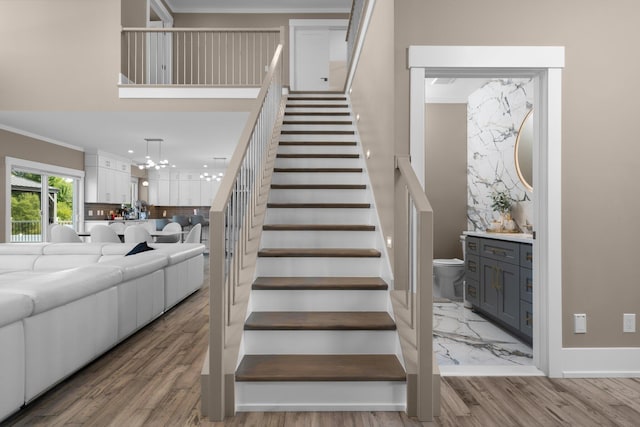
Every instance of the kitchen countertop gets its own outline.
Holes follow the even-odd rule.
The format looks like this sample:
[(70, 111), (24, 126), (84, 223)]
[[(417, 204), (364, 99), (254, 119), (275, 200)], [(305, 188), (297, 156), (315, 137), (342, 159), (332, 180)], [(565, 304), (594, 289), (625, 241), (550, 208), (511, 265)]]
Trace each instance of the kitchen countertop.
[(464, 231), (463, 234), (465, 236), (471, 236), (501, 240), (523, 243), (533, 244), (533, 238), (532, 234), (522, 233), (497, 233), (482, 231)]

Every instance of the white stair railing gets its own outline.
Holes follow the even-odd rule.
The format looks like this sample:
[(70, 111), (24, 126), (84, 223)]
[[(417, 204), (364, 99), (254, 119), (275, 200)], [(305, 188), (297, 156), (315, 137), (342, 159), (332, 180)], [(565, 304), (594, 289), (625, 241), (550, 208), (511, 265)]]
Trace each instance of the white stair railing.
[(239, 28), (235, 29), (199, 28), (123, 28), (122, 33), (122, 59), (120, 85), (137, 85), (224, 86), (261, 86), (264, 80), (275, 51), (279, 44), (283, 32), (283, 28)]
[(229, 336), (232, 309), (236, 302), (236, 295), (250, 237), (249, 231), (253, 225), (263, 182), (267, 177), (264, 171), (273, 137), (275, 124), (283, 112), (282, 103), (282, 83), (283, 39), (277, 47), (258, 97), (256, 107), (251, 113), (210, 210), (210, 333), (208, 359), (205, 363), (202, 388), (202, 411), (212, 420), (219, 421), (234, 414), (233, 372), (236, 366), (237, 357), (225, 357), (226, 349), (231, 353), (240, 351), (229, 342), (233, 337)]

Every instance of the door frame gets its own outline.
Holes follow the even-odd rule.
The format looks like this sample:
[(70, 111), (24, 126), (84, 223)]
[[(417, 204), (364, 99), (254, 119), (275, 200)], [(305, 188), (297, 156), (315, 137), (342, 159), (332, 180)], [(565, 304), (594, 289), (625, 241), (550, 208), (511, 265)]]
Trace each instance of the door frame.
[(9, 242), (11, 234), (11, 175), (13, 169), (36, 173), (44, 175), (47, 179), (43, 180), (42, 184), (41, 199), (41, 231), (44, 242), (49, 221), (48, 204), (44, 204), (45, 199), (42, 197), (48, 197), (48, 176), (66, 176), (75, 179), (73, 199), (73, 214), (76, 231), (82, 230), (84, 222), (84, 181), (85, 171), (73, 169), (10, 157), (5, 157), (5, 242)]
[(346, 19), (289, 19), (289, 86), (292, 90), (296, 90), (296, 75), (295, 58), (296, 36), (298, 30), (321, 29), (325, 29), (329, 30), (334, 29), (347, 29), (349, 21)]
[[(159, 28), (156, 24), (152, 23), (157, 21), (150, 21), (150, 12), (151, 8), (158, 16), (161, 20), (162, 23), (161, 28), (172, 28), (174, 22), (173, 17), (168, 9), (166, 8), (161, 0), (147, 0), (147, 13), (146, 20), (148, 28)], [(167, 68), (163, 77), (163, 84), (170, 84), (172, 81), (173, 61), (172, 63), (173, 49), (172, 45), (173, 39), (173, 33), (164, 33), (165, 35), (162, 50), (163, 50), (163, 54), (166, 58), (166, 64)], [(145, 70), (147, 81), (150, 81), (151, 73), (152, 71), (150, 67), (150, 53), (151, 49), (147, 48), (145, 51), (146, 70)], [(150, 39), (150, 34), (147, 34), (146, 39), (146, 46), (149, 47), (151, 42)]]
[(534, 151), (533, 162), (535, 195), (533, 205), (536, 236), (533, 247), (534, 255), (533, 275), (534, 279), (533, 309), (538, 315), (534, 316), (533, 333), (535, 367), (550, 377), (562, 377), (562, 234), (561, 173), (562, 71), (565, 61), (564, 47), (506, 46), (410, 46), (408, 54), (408, 66), (410, 70), (410, 142), (412, 163), (419, 177), (424, 177), (425, 133), (425, 77), (532, 77), (534, 82), (534, 104), (538, 112), (534, 117)]

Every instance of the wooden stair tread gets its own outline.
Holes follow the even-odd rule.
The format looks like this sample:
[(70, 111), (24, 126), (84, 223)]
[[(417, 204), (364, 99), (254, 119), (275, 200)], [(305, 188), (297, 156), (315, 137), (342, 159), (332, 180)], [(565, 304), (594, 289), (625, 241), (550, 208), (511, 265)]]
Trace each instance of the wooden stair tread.
[(320, 101), (347, 101), (347, 98), (343, 96), (333, 96), (335, 97), (327, 96), (320, 96), (316, 97), (306, 96), (296, 96), (294, 97), (288, 97), (289, 102), (290, 101), (311, 101), (315, 100)]
[(274, 172), (283, 173), (362, 173), (364, 169), (360, 168), (298, 168), (277, 168), (279, 167), (273, 169)]
[(357, 143), (354, 141), (280, 141), (278, 145), (285, 146), (355, 146)]
[(258, 257), (284, 257), (307, 258), (312, 258), (316, 257), (323, 258), (327, 257), (344, 258), (379, 258), (381, 255), (380, 251), (373, 249), (351, 248), (265, 248), (258, 251)]
[(268, 231), (375, 231), (375, 225), (357, 224), (265, 224), (263, 226), (263, 230)]
[(236, 371), (235, 377), (236, 381), (405, 381), (406, 373), (395, 355), (390, 354), (376, 355), (364, 354), (360, 355), (245, 355)]
[(284, 120), (282, 125), (351, 125), (354, 123), (351, 121), (314, 121), (302, 120), (298, 121), (294, 120)]
[(348, 130), (282, 130), (281, 133), (283, 135), (354, 135), (356, 131)]
[(348, 104), (288, 104), (287, 103), (286, 108), (349, 108)]
[(359, 154), (334, 154), (312, 153), (280, 153), (275, 156), (278, 158), (319, 158), (317, 159), (324, 158), (322, 159), (330, 158), (334, 159), (339, 158), (344, 158), (355, 159), (359, 158)]
[(285, 112), (285, 117), (290, 116), (320, 116), (324, 117), (329, 116), (349, 116), (352, 114), (349, 112)]
[(387, 312), (325, 312), (297, 311), (295, 312), (252, 312), (245, 322), (244, 330), (395, 330), (396, 326), (394, 321)]
[(347, 208), (349, 209), (353, 208), (358, 209), (367, 209), (372, 206), (368, 203), (267, 203), (267, 208), (304, 208), (323, 209), (327, 208), (336, 209), (343, 209)]
[(388, 290), (388, 285), (381, 277), (257, 277), (253, 283), (252, 289), (261, 290)]
[(366, 189), (366, 184), (272, 184), (270, 189), (279, 190), (285, 189), (294, 190), (304, 189), (311, 190), (322, 190), (326, 189), (335, 190), (361, 190)]

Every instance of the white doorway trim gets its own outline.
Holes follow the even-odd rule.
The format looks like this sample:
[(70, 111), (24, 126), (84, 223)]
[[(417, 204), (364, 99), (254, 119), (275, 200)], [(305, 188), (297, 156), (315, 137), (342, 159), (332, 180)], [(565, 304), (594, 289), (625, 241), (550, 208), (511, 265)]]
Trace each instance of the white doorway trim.
[(289, 85), (292, 89), (296, 87), (295, 74), (296, 76), (295, 63), (296, 31), (302, 29), (311, 29), (315, 28), (322, 29), (347, 29), (349, 21), (344, 19), (289, 19)]
[(561, 132), (562, 70), (564, 66), (564, 47), (480, 46), (410, 46), (408, 60), (411, 75), (410, 84), (410, 141), (412, 160), (417, 173), (424, 173), (425, 116), (425, 98), (424, 77), (532, 77), (534, 81), (534, 103), (539, 114), (534, 116), (534, 219), (536, 230), (533, 273), (534, 285), (533, 311), (538, 314), (534, 317), (533, 333), (534, 347), (534, 365), (549, 377), (559, 377), (563, 376), (562, 331), (562, 277), (561, 176)]
[(170, 12), (165, 6), (161, 0), (148, 0), (147, 15), (147, 24), (150, 20), (149, 12), (151, 8), (156, 13), (163, 23), (163, 28), (168, 28), (173, 27), (173, 17)]

